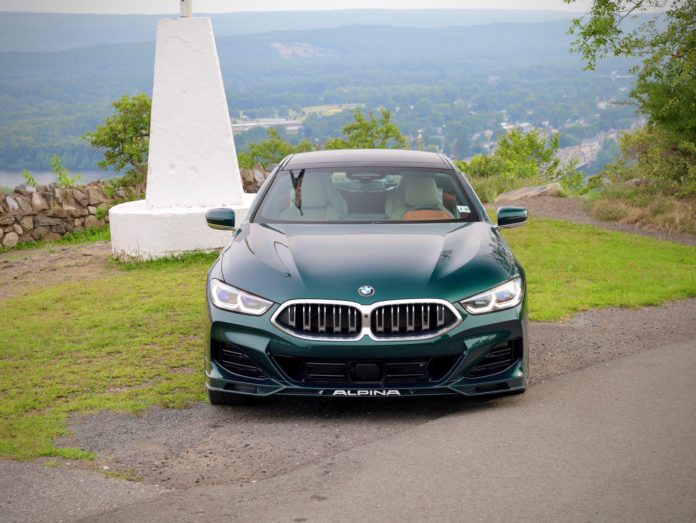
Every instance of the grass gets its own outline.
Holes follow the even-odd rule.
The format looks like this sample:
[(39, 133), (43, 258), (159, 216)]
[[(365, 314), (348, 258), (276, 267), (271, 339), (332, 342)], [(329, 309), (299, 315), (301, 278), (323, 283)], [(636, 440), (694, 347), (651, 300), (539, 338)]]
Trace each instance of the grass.
[[(0, 456), (28, 459), (40, 456), (89, 459), (92, 455), (79, 449), (56, 447), (54, 438), (67, 433), (67, 416), (104, 410), (138, 412), (156, 404), (177, 408), (203, 399), (204, 289), (205, 275), (216, 254), (193, 254), (173, 260), (160, 260), (139, 264), (120, 264), (112, 276), (92, 281), (70, 282), (34, 290), (26, 295), (0, 300), (4, 327), (0, 342)], [(567, 317), (578, 311), (595, 307), (655, 305), (667, 300), (696, 296), (696, 249), (641, 237), (561, 222), (534, 219), (525, 227), (503, 233), (527, 271), (531, 319), (550, 320)]]
[(18, 243), (14, 248), (6, 249), (0, 246), (0, 253), (18, 250), (32, 249), (47, 246), (71, 245), (110, 240), (110, 230), (108, 226), (98, 228), (88, 229), (78, 232), (67, 233), (60, 238), (55, 240)]
[(66, 283), (41, 289), (24, 296), (0, 301), (6, 326), (0, 345), (0, 455), (22, 459), (40, 456), (57, 456), (65, 458), (90, 458), (89, 454), (76, 449), (56, 448), (52, 439), (66, 432), (66, 418), (70, 413), (99, 411), (105, 409), (136, 412), (155, 404), (177, 407), (205, 398), (201, 378), (203, 370), (204, 283), (206, 271), (216, 256), (211, 254), (192, 256), (178, 261), (152, 262), (136, 268), (129, 266), (110, 277), (95, 281)]
[(545, 219), (532, 219), (525, 227), (505, 231), (504, 235), (526, 271), (529, 296), (530, 319), (543, 321), (566, 318), (577, 312), (594, 308), (615, 307), (633, 307), (658, 305), (667, 301), (696, 296), (696, 248), (657, 240), (641, 236), (604, 230), (595, 227)]

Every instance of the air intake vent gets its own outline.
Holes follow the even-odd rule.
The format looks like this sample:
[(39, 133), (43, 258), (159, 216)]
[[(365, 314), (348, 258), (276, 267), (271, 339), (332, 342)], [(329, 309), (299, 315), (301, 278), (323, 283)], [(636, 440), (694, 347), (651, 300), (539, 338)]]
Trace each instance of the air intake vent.
[(309, 385), (342, 387), (349, 386), (403, 386), (424, 383), (440, 382), (449, 374), (459, 359), (459, 355), (396, 359), (370, 359), (364, 360), (307, 358), (288, 356), (274, 356), (274, 361), (291, 381)]
[(522, 344), (520, 339), (515, 339), (495, 346), (490, 349), (479, 363), (472, 368), (465, 377), (474, 378), (489, 376), (502, 372), (506, 370), (519, 361), (522, 355)]
[(362, 329), (362, 318), (360, 310), (353, 306), (325, 303), (305, 303), (303, 304), (293, 304), (285, 307), (276, 319), (277, 323), (292, 332), (306, 336), (322, 338), (328, 337), (345, 338), (356, 338)]
[(263, 378), (267, 377), (266, 373), (260, 368), (255, 363), (245, 352), (242, 348), (236, 345), (217, 340), (212, 340), (213, 350), (214, 357), (218, 364), (228, 371), (235, 374), (247, 377), (256, 378)]
[(400, 338), (412, 336), (423, 336), (433, 334), (446, 329), (453, 325), (458, 320), (450, 308), (440, 303), (406, 303), (380, 306), (371, 313), (371, 330), (375, 338), (389, 338), (396, 337)]

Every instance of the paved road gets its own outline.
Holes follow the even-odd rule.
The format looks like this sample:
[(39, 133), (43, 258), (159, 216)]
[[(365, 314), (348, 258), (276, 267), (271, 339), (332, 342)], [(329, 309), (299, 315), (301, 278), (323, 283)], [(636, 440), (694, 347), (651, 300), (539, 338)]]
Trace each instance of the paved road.
[[(80, 515), (91, 521), (361, 521), (366, 520), (413, 521), (696, 521), (696, 340), (630, 355), (533, 387), (525, 396), (488, 401), (288, 473), (254, 483), (200, 487), (170, 491), (135, 485), (125, 492), (121, 481), (112, 498), (107, 484), (84, 485), (82, 492), (66, 492), (64, 496), (81, 498), (80, 511), (59, 502), (51, 506), (50, 519), (72, 519)], [(46, 489), (39, 489), (40, 476), (26, 482), (21, 475), (13, 481), (0, 481), (0, 491), (17, 499), (30, 497), (35, 512), (46, 517)], [(15, 505), (3, 505), (0, 519), (29, 519), (29, 508)], [(0, 473), (6, 474), (8, 469), (0, 465)]]

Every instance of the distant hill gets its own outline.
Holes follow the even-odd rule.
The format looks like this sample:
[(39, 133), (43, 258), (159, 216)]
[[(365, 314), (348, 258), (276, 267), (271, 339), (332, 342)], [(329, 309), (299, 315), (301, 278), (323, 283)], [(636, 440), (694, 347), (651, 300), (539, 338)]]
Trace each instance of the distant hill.
[[(217, 45), (231, 112), (238, 117), (241, 112), (250, 117), (282, 116), (312, 105), (359, 103), (372, 107), (385, 106), (393, 110), (398, 124), (412, 137), (422, 132), (427, 146), (438, 147), (455, 156), (464, 157), (485, 148), (484, 131), (500, 132), (502, 121), (525, 121), (535, 125), (563, 126), (575, 122), (568, 134), (578, 140), (631, 121), (632, 108), (604, 103), (607, 108), (599, 111), (597, 103), (624, 98), (632, 80), (611, 74), (612, 70), (626, 72), (630, 62), (613, 58), (603, 61), (597, 72), (584, 72), (579, 57), (569, 52), (568, 21), (417, 28), (373, 25), (354, 25), (324, 29), (281, 31), (217, 37)], [(0, 52), (0, 169), (46, 168), (51, 153), (63, 154), (66, 166), (75, 169), (93, 169), (97, 156), (79, 137), (94, 127), (111, 111), (110, 102), (122, 95), (151, 90), (154, 59), (154, 41), (138, 43), (101, 44), (54, 52)], [(308, 119), (300, 136), (321, 140), (339, 131), (344, 114), (333, 119)]]
[[(568, 12), (548, 11), (475, 9), (469, 10), (436, 9), (430, 10), (390, 10), (377, 9), (371, 10), (260, 12), (247, 12), (211, 15), (218, 37), (274, 31), (319, 29), (358, 24), (363, 25), (391, 25), (397, 27), (436, 27), (481, 25), (495, 23), (527, 23), (566, 20), (571, 17)], [(28, 51), (39, 52), (49, 52), (99, 44), (141, 42), (154, 41), (156, 19), (166, 16), (136, 15), (103, 15), (16, 13), (0, 12), (0, 52)]]
[[(474, 77), (483, 73), (496, 74), (510, 67), (554, 64), (581, 68), (578, 56), (570, 54), (566, 22), (526, 24), (495, 24), (480, 26), (432, 28), (410, 28), (358, 25), (308, 31), (279, 31), (226, 37), (217, 35), (217, 46), (226, 87), (234, 102), (241, 94), (245, 85), (253, 86), (258, 96), (267, 91), (281, 92), (295, 97), (307, 94), (306, 84), (333, 84), (337, 75), (355, 85), (368, 86), (376, 83), (406, 85), (410, 82), (438, 85), (448, 78)], [(0, 94), (25, 99), (39, 96), (42, 101), (69, 102), (109, 101), (119, 94), (151, 89), (154, 58), (154, 42), (102, 44), (54, 52), (18, 52), (0, 53)], [(261, 107), (269, 102), (259, 99), (239, 102), (240, 108)]]

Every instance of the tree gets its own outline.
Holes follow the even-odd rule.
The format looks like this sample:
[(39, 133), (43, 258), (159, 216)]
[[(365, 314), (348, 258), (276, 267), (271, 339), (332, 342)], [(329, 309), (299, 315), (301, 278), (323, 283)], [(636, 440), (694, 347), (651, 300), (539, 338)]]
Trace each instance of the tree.
[(147, 171), (147, 160), (149, 144), (151, 100), (147, 94), (141, 93), (131, 97), (125, 96), (112, 104), (115, 110), (114, 114), (106, 118), (104, 124), (97, 127), (95, 131), (86, 133), (84, 137), (95, 148), (104, 149), (104, 159), (98, 162), (100, 168), (106, 170), (110, 167), (114, 167), (118, 172), (126, 168), (125, 175), (120, 181), (126, 185), (133, 185), (145, 182)]
[(473, 177), (484, 177), (495, 176), (513, 179), (532, 179), (551, 180), (556, 179), (561, 171), (560, 161), (556, 156), (559, 146), (558, 133), (550, 137), (536, 129), (524, 134), (521, 129), (515, 128), (498, 138), (496, 150), (490, 156), (478, 155), (474, 156), (469, 162), (459, 162), (466, 173)]
[[(651, 182), (649, 189), (680, 197), (693, 197), (696, 193), (696, 3), (692, 0), (594, 0), (587, 15), (573, 21), (571, 32), (576, 35), (575, 48), (587, 60), (587, 68), (594, 68), (597, 60), (610, 53), (641, 58), (642, 62), (632, 70), (638, 74), (631, 96), (648, 120), (647, 128), (631, 133), (625, 133), (621, 141), (621, 157), (604, 172), (612, 184), (638, 179)], [(625, 27), (628, 18), (652, 10), (660, 10), (635, 28)], [(575, 0), (563, 0), (569, 3)]]
[(305, 139), (298, 144), (294, 145), (285, 140), (275, 128), (268, 128), (266, 139), (260, 142), (249, 145), (247, 151), (238, 153), (238, 159), (240, 167), (249, 169), (254, 167), (258, 163), (264, 166), (275, 163), (279, 163), (283, 158), (291, 154), (313, 150), (315, 147), (310, 141)]
[[(593, 0), (587, 14), (573, 21), (569, 32), (575, 35), (574, 50), (580, 52), (586, 61), (586, 68), (594, 69), (598, 60), (609, 54), (640, 58), (643, 62), (632, 69), (638, 76), (631, 97), (638, 105), (640, 111), (647, 116), (649, 124), (657, 125), (692, 143), (696, 142), (696, 3), (692, 0)], [(563, 0), (567, 3), (573, 3), (577, 0)], [(644, 14), (643, 19), (636, 19), (639, 14)]]
[(692, 145), (692, 149), (687, 149), (688, 143), (683, 141), (681, 146), (675, 146), (673, 136), (659, 126), (648, 126), (630, 133), (624, 133), (620, 139), (620, 157), (605, 166), (604, 174), (610, 184), (619, 186), (624, 185), (638, 184), (645, 192), (650, 193), (657, 189), (663, 194), (673, 196), (679, 199), (687, 198), (693, 200), (696, 195), (696, 146)]
[(408, 142), (399, 129), (391, 120), (391, 112), (384, 108), (380, 108), (378, 119), (371, 110), (365, 118), (360, 109), (356, 109), (353, 113), (354, 120), (343, 127), (342, 131), (346, 138), (333, 138), (326, 141), (324, 148), (329, 149), (372, 148), (380, 149), (389, 148), (406, 148)]

